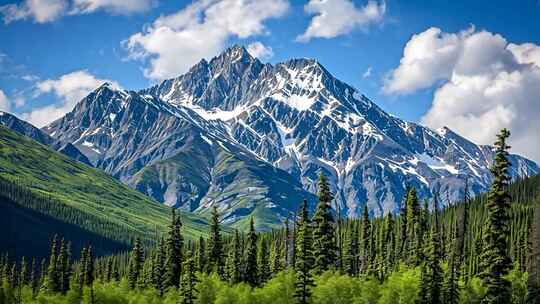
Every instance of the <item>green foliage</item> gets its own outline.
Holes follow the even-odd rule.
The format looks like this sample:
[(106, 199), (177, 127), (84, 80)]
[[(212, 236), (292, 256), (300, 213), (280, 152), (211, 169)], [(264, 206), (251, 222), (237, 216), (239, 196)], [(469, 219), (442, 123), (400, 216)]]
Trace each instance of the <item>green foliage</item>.
[(137, 238), (135, 242), (130, 256), (128, 272), (127, 279), (128, 277), (128, 285), (131, 290), (137, 287), (141, 278), (143, 264), (144, 262), (144, 254), (141, 243), (140, 239)]
[[(0, 198), (7, 197), (20, 206), (32, 209), (66, 222), (71, 223), (108, 238), (128, 244), (135, 235), (144, 240), (152, 241), (156, 228), (161, 231), (165, 229), (170, 208), (126, 186), (102, 171), (85, 165), (4, 127), (0, 125), (0, 187)], [(186, 214), (184, 219), (187, 223), (186, 235), (192, 237), (207, 233), (206, 220), (191, 214)]]
[(392, 304), (394, 303), (411, 304), (415, 303), (420, 289), (420, 273), (418, 269), (411, 269), (401, 268), (399, 271), (393, 272), (383, 284), (380, 289), (381, 296), (377, 304)]

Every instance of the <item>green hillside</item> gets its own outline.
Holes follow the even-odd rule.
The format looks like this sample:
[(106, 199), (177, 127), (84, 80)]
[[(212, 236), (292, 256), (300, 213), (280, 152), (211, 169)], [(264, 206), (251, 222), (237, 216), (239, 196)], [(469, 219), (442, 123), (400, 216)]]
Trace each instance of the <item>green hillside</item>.
[[(33, 210), (69, 224), (73, 224), (91, 232), (124, 243), (136, 236), (146, 240), (154, 240), (156, 234), (164, 230), (170, 219), (170, 208), (159, 203), (136, 191), (129, 188), (105, 173), (64, 156), (26, 137), (0, 126), (0, 199), (4, 207), (9, 203)], [(187, 238), (193, 238), (206, 233), (206, 220), (191, 214), (182, 213), (183, 233)]]

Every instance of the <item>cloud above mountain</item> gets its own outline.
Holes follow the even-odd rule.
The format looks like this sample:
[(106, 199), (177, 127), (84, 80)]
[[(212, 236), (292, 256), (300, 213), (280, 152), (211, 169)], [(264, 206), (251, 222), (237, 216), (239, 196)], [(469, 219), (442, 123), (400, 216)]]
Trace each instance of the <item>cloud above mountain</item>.
[(0, 111), (9, 111), (10, 109), (10, 103), (7, 97), (4, 92), (0, 89)]
[(308, 27), (305, 32), (297, 37), (297, 41), (306, 42), (314, 38), (332, 38), (349, 33), (357, 29), (366, 29), (372, 24), (381, 23), (386, 12), (386, 4), (383, 0), (380, 4), (379, 2), (370, 0), (365, 6), (358, 8), (351, 0), (311, 0), (303, 7), (306, 13), (313, 16)]
[(15, 21), (31, 19), (36, 23), (45, 23), (52, 22), (66, 15), (75, 15), (92, 13), (99, 10), (103, 10), (112, 14), (125, 15), (146, 11), (156, 5), (157, 0), (74, 0), (70, 1), (66, 0), (26, 0), (18, 4), (14, 3), (0, 6), (0, 14), (2, 14), (4, 23), (8, 24)]
[(248, 0), (244, 1), (226, 0), (199, 0), (172, 14), (159, 17), (149, 26), (129, 37), (123, 44), (128, 52), (128, 59), (147, 60), (149, 65), (144, 70), (146, 77), (152, 79), (163, 79), (173, 77), (185, 72), (202, 58), (210, 58), (224, 49), (228, 39), (235, 37), (243, 39), (257, 35), (267, 34), (268, 30), (264, 24), (268, 19), (281, 17), (288, 11), (289, 3), (285, 0)]
[(272, 48), (263, 44), (263, 43), (257, 41), (248, 45), (247, 48), (248, 52), (254, 57), (258, 58), (261, 60), (266, 60), (272, 58), (274, 54)]
[(108, 82), (119, 88), (121, 86), (117, 83), (107, 79), (100, 79), (85, 70), (79, 70), (61, 76), (56, 79), (50, 79), (38, 82), (32, 98), (36, 98), (44, 94), (52, 94), (60, 99), (58, 102), (42, 107), (35, 108), (30, 112), (24, 113), (22, 117), (36, 126), (41, 127), (61, 117), (73, 109), (77, 102), (78, 102), (102, 84)]
[(421, 120), (424, 124), (435, 128), (447, 126), (474, 141), (483, 144), (493, 143), (495, 134), (502, 128), (509, 128), (513, 133), (511, 143), (514, 147), (513, 151), (540, 161), (540, 142), (537, 137), (540, 132), (540, 124), (533, 123), (540, 114), (540, 104), (537, 99), (540, 94), (540, 46), (531, 43), (519, 44), (509, 43), (503, 36), (483, 30), (478, 32), (474, 27), (457, 33), (446, 33), (438, 28), (432, 28), (413, 36), (406, 45), (399, 66), (390, 72), (383, 89), (387, 94), (409, 94), (421, 89), (436, 86), (431, 107)]

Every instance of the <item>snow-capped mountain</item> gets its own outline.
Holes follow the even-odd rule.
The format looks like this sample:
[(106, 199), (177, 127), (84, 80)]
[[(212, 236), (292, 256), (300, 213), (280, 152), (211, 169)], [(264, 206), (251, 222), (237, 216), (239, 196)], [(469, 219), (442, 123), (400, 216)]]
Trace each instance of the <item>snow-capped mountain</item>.
[[(385, 112), (357, 90), (334, 77), (314, 59), (295, 59), (274, 65), (261, 63), (242, 47), (235, 46), (209, 61), (202, 60), (185, 74), (145, 90), (134, 92), (116, 90), (107, 85), (101, 87), (80, 102), (73, 111), (44, 129), (50, 136), (73, 143), (95, 164), (133, 187), (171, 205), (203, 213), (210, 204), (218, 204), (231, 222), (250, 214), (278, 214), (271, 219), (277, 221), (296, 209), (301, 196), (312, 199), (311, 193), (316, 192), (317, 173), (322, 170), (330, 177), (337, 203), (350, 216), (358, 215), (366, 203), (374, 216), (398, 210), (407, 185), (415, 186), (423, 198), (436, 192), (451, 201), (462, 197), (466, 177), (475, 194), (488, 189), (491, 180), (489, 168), (493, 155), (492, 147), (476, 145), (448, 129), (433, 130), (417, 124), (404, 121)], [(538, 164), (513, 154), (511, 174), (515, 177), (533, 175), (540, 172)]]

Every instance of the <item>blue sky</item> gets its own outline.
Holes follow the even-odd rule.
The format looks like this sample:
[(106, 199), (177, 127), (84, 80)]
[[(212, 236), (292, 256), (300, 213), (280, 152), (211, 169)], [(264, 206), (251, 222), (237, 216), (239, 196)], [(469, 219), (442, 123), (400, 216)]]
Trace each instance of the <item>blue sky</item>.
[[(268, 51), (260, 59), (273, 63), (296, 57), (309, 57), (317, 59), (334, 75), (357, 88), (387, 111), (402, 118), (436, 127), (447, 125), (478, 143), (490, 143), (496, 128), (509, 127), (516, 133), (525, 135), (513, 137), (516, 151), (540, 161), (539, 144), (535, 136), (539, 132), (540, 124), (531, 124), (533, 115), (540, 114), (540, 92), (535, 88), (540, 82), (540, 3), (536, 0), (508, 1), (441, 1), (285, 0), (200, 0), (192, 1), (136, 0), (49, 0), (17, 1), (1, 0), (0, 47), (0, 109), (9, 110), (41, 126), (69, 109), (77, 100), (102, 80), (112, 80), (125, 89), (140, 89), (182, 72), (200, 57), (209, 58), (235, 42), (246, 46), (256, 43)], [(404, 54), (408, 42), (411, 49)]]

